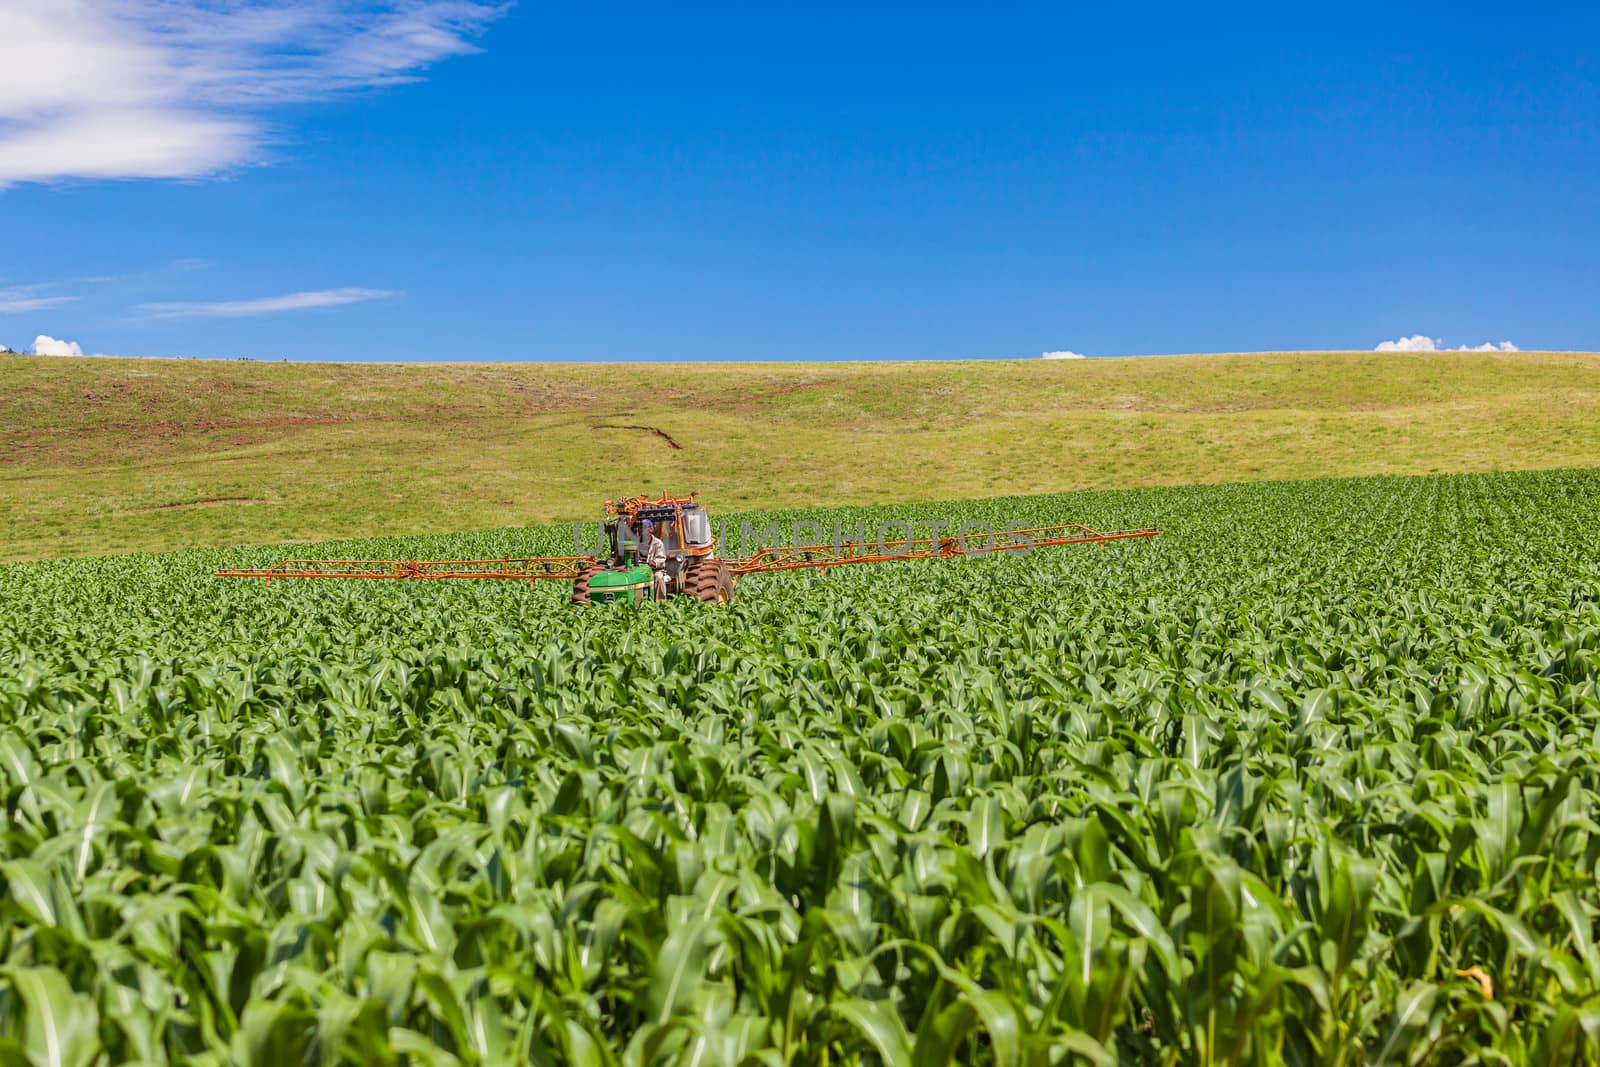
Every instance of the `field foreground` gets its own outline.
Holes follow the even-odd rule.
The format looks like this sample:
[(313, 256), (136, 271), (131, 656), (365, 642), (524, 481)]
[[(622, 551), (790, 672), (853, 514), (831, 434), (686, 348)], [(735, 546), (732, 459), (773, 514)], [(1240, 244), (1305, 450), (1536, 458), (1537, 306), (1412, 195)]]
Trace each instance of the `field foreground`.
[[(259, 549), (0, 567), (1, 1046), (56, 1041), (58, 1061), (457, 1063), (1467, 1063), (1593, 1063), (1599, 1054), (1600, 559), (1600, 471), (1145, 490), (925, 506), (918, 516), (1162, 525), (1152, 543), (748, 579), (727, 610), (683, 602), (625, 610), (569, 609), (563, 589), (484, 583), (227, 583), (205, 577), (213, 565), (272, 559)], [(559, 551), (566, 530), (512, 532), (327, 546), (328, 551), (421, 557)], [(887, 518), (885, 509), (804, 516)]]
[(1600, 355), (1541, 353), (1364, 353), (1293, 353), (1072, 361), (643, 365), (370, 365), (0, 357), (0, 560), (455, 531), (594, 518), (603, 498), (640, 492), (701, 490), (715, 514), (764, 508), (936, 501), (1002, 494), (1377, 474), (1414, 474), (1588, 466), (1600, 461)]

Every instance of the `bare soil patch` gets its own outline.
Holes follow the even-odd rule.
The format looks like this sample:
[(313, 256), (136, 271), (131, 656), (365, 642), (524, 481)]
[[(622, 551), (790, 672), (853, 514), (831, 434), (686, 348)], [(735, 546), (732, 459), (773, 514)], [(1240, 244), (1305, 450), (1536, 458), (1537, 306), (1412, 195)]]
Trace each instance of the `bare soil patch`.
[(590, 424), (590, 429), (603, 430), (630, 430), (648, 432), (658, 437), (666, 442), (671, 449), (682, 450), (682, 446), (663, 430), (656, 427), (643, 425), (603, 424)]
[(252, 504), (266, 502), (264, 498), (241, 496), (231, 496), (227, 497), (211, 497), (188, 501), (173, 502), (149, 507), (123, 510), (116, 514), (122, 515), (146, 514), (171, 510), (217, 506), (227, 504)]

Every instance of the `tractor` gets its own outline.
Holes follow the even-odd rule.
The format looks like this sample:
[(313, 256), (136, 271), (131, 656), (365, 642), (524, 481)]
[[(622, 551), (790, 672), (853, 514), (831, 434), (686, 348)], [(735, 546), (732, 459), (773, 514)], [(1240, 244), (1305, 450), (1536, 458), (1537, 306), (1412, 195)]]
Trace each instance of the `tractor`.
[(930, 538), (764, 546), (749, 555), (730, 560), (717, 555), (709, 517), (696, 492), (681, 498), (663, 494), (655, 499), (642, 495), (606, 502), (603, 526), (607, 551), (598, 555), (433, 561), (321, 559), (287, 559), (269, 568), (217, 570), (216, 577), (262, 579), (268, 584), (277, 579), (490, 579), (524, 581), (535, 587), (541, 581), (570, 581), (573, 605), (633, 603), (654, 599), (653, 570), (639, 558), (643, 522), (651, 522), (665, 545), (667, 595), (688, 597), (717, 605), (731, 602), (739, 581), (746, 575), (886, 562), (952, 558), (1066, 545), (1097, 544), (1102, 548), (1114, 541), (1156, 537), (1155, 527), (1103, 532), (1081, 524), (990, 530), (977, 539), (965, 534)]
[(658, 500), (640, 496), (606, 502), (604, 529), (611, 556), (585, 567), (573, 581), (572, 604), (628, 602), (650, 598), (655, 590), (652, 569), (640, 560), (643, 524), (650, 521), (666, 549), (666, 584), (669, 595), (689, 596), (710, 603), (728, 603), (734, 596), (737, 579), (726, 561), (718, 558), (710, 518), (695, 494), (684, 498), (669, 498), (664, 494)]

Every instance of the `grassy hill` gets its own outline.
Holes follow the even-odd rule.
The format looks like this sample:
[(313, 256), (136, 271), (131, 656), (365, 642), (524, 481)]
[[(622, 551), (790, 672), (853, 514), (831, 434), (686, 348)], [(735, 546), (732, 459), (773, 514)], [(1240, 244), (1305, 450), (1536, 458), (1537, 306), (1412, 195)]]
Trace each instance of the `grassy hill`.
[(1600, 355), (1566, 353), (1273, 353), (1079, 361), (614, 365), (484, 364), (377, 365), (0, 357), (0, 560), (467, 529), (592, 518), (602, 498), (628, 492), (699, 489), (715, 512), (802, 505), (915, 501), (1080, 489), (1369, 474), (1482, 471), (1600, 465)]

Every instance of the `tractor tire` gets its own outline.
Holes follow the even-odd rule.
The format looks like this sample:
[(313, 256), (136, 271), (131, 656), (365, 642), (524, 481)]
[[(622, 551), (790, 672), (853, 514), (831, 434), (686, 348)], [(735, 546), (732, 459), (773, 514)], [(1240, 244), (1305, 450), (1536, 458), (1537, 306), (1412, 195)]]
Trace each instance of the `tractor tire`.
[(595, 564), (587, 568), (574, 580), (571, 601), (572, 605), (587, 605), (591, 604), (589, 588), (589, 582), (592, 577), (605, 569), (602, 565)]
[(724, 561), (700, 556), (688, 562), (684, 576), (683, 587), (684, 595), (693, 597), (707, 603), (728, 604), (735, 596), (736, 581)]

